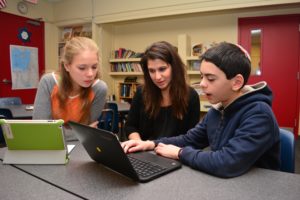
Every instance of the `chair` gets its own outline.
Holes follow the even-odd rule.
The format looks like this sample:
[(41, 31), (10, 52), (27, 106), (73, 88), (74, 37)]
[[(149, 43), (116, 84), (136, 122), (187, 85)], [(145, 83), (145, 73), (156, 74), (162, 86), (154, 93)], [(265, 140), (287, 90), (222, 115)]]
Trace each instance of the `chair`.
[[(12, 119), (13, 117), (11, 111), (9, 109), (1, 108), (0, 109), (0, 119)], [(0, 128), (0, 147), (5, 146), (6, 146), (2, 130), (1, 126)]]
[(287, 130), (280, 128), (280, 153), (281, 153), (280, 157), (281, 161), (281, 165), (280, 170), (284, 172), (294, 173), (295, 171), (295, 141), (293, 133)]
[(3, 120), (3, 118), (6, 119), (13, 119), (13, 116), (11, 110), (6, 108), (0, 108), (0, 117), (1, 115)]
[(21, 105), (22, 103), (22, 101), (20, 97), (2, 97), (4, 98), (0, 98), (0, 106), (9, 105)]
[(118, 127), (119, 122), (118, 107), (116, 103), (114, 102), (107, 102), (105, 106), (106, 108), (102, 110), (102, 112), (98, 120), (99, 121), (98, 128), (104, 129), (112, 132), (116, 134), (120, 133), (119, 132), (119, 125)]
[(114, 113), (113, 117), (114, 119), (113, 118), (112, 128), (112, 132), (118, 134), (119, 132), (119, 117), (118, 106), (116, 102), (107, 102), (107, 107), (112, 110), (113, 110)]
[(113, 110), (109, 109), (103, 109), (99, 118), (98, 119), (99, 123), (98, 124), (98, 128), (99, 128), (110, 131), (112, 132), (113, 130), (113, 124), (114, 114)]

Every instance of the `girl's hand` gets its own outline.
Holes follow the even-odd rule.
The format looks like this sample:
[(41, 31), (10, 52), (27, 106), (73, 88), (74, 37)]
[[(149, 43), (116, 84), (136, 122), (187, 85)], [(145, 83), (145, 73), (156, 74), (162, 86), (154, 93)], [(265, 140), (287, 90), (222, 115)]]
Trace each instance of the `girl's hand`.
[(88, 126), (94, 127), (92, 128), (97, 128), (97, 126), (99, 122), (100, 121), (96, 121), (92, 123)]
[(122, 142), (121, 145), (125, 153), (130, 153), (134, 152), (139, 151), (153, 150), (155, 146), (155, 145), (153, 141), (146, 140), (148, 141), (136, 140), (127, 140), (129, 141)]

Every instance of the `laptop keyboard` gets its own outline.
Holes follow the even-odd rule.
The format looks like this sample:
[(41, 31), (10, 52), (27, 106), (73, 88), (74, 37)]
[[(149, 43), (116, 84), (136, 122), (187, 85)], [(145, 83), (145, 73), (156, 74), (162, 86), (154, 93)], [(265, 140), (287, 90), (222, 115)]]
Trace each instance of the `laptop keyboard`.
[(128, 157), (135, 170), (139, 176), (146, 177), (151, 176), (166, 169), (165, 167), (155, 164), (154, 164), (150, 162), (146, 162), (130, 156), (129, 154)]

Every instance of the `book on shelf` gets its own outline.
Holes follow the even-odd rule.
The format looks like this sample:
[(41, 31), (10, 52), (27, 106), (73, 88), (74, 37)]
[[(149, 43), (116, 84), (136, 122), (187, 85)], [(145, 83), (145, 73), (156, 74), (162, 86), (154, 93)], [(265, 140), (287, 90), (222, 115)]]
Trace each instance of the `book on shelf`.
[(73, 31), (72, 27), (65, 27), (62, 32), (62, 41), (65, 42), (71, 39), (72, 35), (72, 31)]
[(92, 30), (90, 25), (83, 25), (79, 26), (65, 27), (62, 31), (62, 41), (65, 42), (69, 40), (73, 37), (81, 36), (84, 37), (92, 38)]
[(120, 97), (123, 98), (132, 98), (134, 95), (136, 91), (138, 85), (140, 85), (140, 83), (136, 82), (123, 82), (125, 83), (120, 83)]
[(200, 69), (200, 60), (191, 60), (190, 63), (190, 70), (195, 71), (199, 71)]
[(132, 67), (134, 72), (142, 72), (142, 69), (140, 63), (132, 63), (131, 66)]
[(82, 26), (75, 26), (77, 27), (73, 27), (72, 36), (73, 37), (75, 37), (80, 36), (83, 28)]
[(199, 56), (205, 52), (205, 51), (214, 46), (218, 44), (214, 41), (212, 42), (208, 42), (200, 43), (192, 45), (192, 56)]
[(115, 50), (112, 51), (111, 58), (138, 58), (142, 57), (143, 53), (138, 53), (132, 50), (128, 49), (127, 49), (120, 47), (119, 49)]
[(130, 58), (133, 54), (134, 56), (135, 52), (131, 50), (127, 49), (129, 50), (126, 50), (124, 54), (124, 58)]
[(201, 42), (200, 44), (196, 44), (192, 46), (192, 55), (195, 56), (200, 56), (203, 52), (203, 45)]
[(142, 71), (141, 67), (139, 63), (129, 62), (123, 62), (119, 63), (111, 63), (111, 72), (142, 72)]
[(124, 84), (121, 85), (120, 96), (123, 97), (130, 97), (130, 92), (132, 88), (132, 85)]
[(132, 58), (141, 58), (143, 55), (143, 53), (142, 53), (137, 52), (133, 54), (129, 57)]
[(82, 25), (82, 30), (80, 36), (85, 37), (92, 38), (92, 27), (89, 25), (84, 25), (83, 27)]

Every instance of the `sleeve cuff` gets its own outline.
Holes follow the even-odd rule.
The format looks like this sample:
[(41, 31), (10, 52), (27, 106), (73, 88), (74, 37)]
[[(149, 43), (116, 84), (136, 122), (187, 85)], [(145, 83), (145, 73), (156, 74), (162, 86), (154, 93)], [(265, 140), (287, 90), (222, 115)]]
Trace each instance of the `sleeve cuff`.
[(158, 145), (159, 141), (160, 140), (153, 140), (153, 141), (155, 145), (155, 147)]

